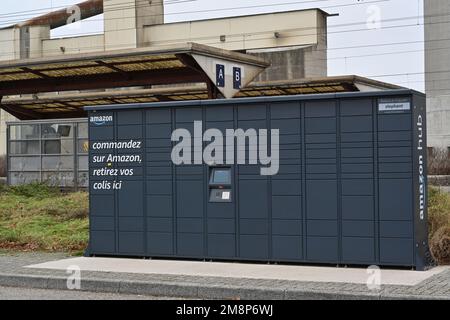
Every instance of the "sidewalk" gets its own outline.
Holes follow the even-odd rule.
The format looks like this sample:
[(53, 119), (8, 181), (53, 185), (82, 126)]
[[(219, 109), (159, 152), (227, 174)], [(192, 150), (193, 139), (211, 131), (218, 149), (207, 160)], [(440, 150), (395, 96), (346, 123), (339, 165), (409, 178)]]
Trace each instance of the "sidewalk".
[(382, 285), (380, 290), (369, 290), (365, 283), (367, 276), (365, 269), (354, 269), (327, 267), (267, 265), (176, 261), (125, 259), (79, 258), (68, 257), (63, 254), (30, 253), (12, 255), (0, 254), (0, 286), (57, 289), (67, 289), (67, 266), (78, 265), (81, 270), (81, 290), (85, 291), (205, 299), (373, 299), (450, 299), (450, 267), (441, 267), (425, 272), (418, 272), (406, 270), (382, 270)]

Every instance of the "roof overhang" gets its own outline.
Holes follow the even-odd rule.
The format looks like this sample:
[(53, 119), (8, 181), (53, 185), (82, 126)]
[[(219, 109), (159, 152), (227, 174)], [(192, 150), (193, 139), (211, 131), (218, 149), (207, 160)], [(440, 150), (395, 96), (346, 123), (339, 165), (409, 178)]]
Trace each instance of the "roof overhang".
[[(233, 52), (193, 43), (188, 43), (184, 45), (169, 46), (156, 48), (142, 48), (107, 52), (71, 55), (45, 58), (0, 62), (0, 96), (35, 94), (46, 92), (54, 92), (107, 89), (111, 88), (162, 85), (168, 85), (180, 83), (195, 83), (200, 82), (207, 83), (214, 87), (216, 82), (216, 64), (225, 65), (227, 80), (231, 79), (231, 73), (234, 67), (242, 68), (242, 88), (249, 83), (270, 64), (259, 58), (250, 55)], [(233, 97), (238, 91), (227, 81), (224, 87), (215, 88), (227, 98)]]
[[(84, 107), (89, 106), (142, 103), (172, 101), (204, 100), (209, 98), (208, 88), (206, 84), (191, 85), (146, 89), (112, 90), (97, 92), (69, 93), (59, 94), (42, 94), (31, 97), (5, 97), (2, 101), (2, 107), (9, 112), (13, 112), (21, 119), (39, 119), (60, 118), (81, 117), (85, 116)], [(403, 89), (402, 87), (358, 76), (337, 76), (321, 78), (310, 78), (287, 81), (265, 82), (251, 83), (234, 96), (239, 98), (248, 97), (299, 95), (311, 94), (355, 92)]]

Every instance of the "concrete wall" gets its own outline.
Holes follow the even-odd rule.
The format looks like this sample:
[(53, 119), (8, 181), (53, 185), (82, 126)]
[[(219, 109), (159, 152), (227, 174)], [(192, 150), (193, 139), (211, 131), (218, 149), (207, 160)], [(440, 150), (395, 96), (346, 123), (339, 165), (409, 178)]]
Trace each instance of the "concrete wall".
[[(246, 50), (317, 44), (318, 42), (318, 35), (317, 28), (319, 11), (315, 10), (307, 10), (248, 16), (177, 23), (172, 23), (161, 25), (147, 26), (144, 31), (146, 45), (154, 46), (165, 45), (189, 42), (195, 42), (213, 46), (229, 50)], [(225, 37), (221, 42), (221, 36)], [(277, 31), (278, 37), (274, 36)]]
[(268, 50), (263, 50), (259, 52), (256, 50), (250, 50), (246, 52), (260, 57), (272, 62), (272, 65), (256, 78), (255, 81), (267, 81), (288, 80), (313, 77), (327, 77), (327, 16), (317, 10), (316, 14), (317, 24), (317, 42), (305, 47), (289, 47), (285, 49), (281, 48), (277, 48), (272, 51)]
[[(100, 51), (104, 51), (105, 49), (104, 35), (95, 35), (89, 36), (78, 37), (59, 39), (51, 39), (43, 41), (43, 50), (46, 56), (56, 56), (64, 54), (69, 54), (86, 53)], [(64, 48), (64, 51), (61, 50), (61, 47)]]
[(428, 111), (428, 145), (432, 147), (446, 148), (450, 147), (450, 22), (448, 18), (450, 14), (450, 1), (446, 0), (430, 0), (424, 1), (425, 11), (425, 60), (427, 105)]
[(18, 29), (12, 28), (4, 29), (0, 30), (0, 60), (12, 60), (20, 58), (20, 48), (19, 39), (20, 37)]

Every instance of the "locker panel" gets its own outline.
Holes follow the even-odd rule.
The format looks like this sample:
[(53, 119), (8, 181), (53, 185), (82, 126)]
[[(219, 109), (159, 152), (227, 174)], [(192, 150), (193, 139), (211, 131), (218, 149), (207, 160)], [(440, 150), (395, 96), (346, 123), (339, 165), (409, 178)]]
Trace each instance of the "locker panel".
[(371, 220), (375, 219), (374, 212), (374, 197), (370, 196), (342, 196), (342, 218), (345, 220)]
[(240, 235), (240, 257), (246, 259), (253, 259), (264, 260), (269, 258), (268, 237), (267, 235)]
[(115, 221), (113, 217), (92, 216), (91, 215), (90, 222), (90, 226), (91, 230), (96, 231), (114, 231), (115, 229)]
[(146, 123), (149, 124), (154, 124), (171, 123), (171, 110), (167, 108), (160, 108), (158, 109), (151, 109), (146, 111)]
[(207, 238), (208, 246), (208, 256), (212, 257), (221, 258), (232, 258), (236, 257), (236, 244), (235, 235), (223, 234), (208, 234)]
[(297, 236), (281, 236), (277, 235), (272, 237), (272, 259), (291, 260), (302, 260), (302, 241), (301, 237)]
[(90, 250), (94, 252), (106, 254), (111, 253), (111, 254), (116, 252), (115, 247), (115, 232), (113, 231), (101, 231), (91, 230), (90, 244)]
[(240, 229), (240, 234), (247, 235), (264, 235), (268, 234), (269, 227), (269, 223), (268, 220), (264, 219), (240, 219), (239, 225)]
[(204, 187), (202, 181), (177, 181), (177, 216), (180, 217), (203, 218), (203, 193)]
[(380, 261), (383, 263), (397, 264), (404, 265), (413, 265), (413, 243), (412, 239), (406, 239), (384, 238), (380, 238)]
[(349, 133), (368, 132), (372, 132), (373, 120), (371, 116), (353, 116), (351, 117), (341, 117), (340, 121), (341, 127), (341, 132)]
[(144, 232), (144, 219), (141, 217), (119, 217), (119, 221), (118, 228), (119, 226), (119, 231), (132, 232)]
[(278, 219), (301, 219), (301, 198), (298, 196), (272, 196), (272, 217)]
[(172, 196), (147, 196), (147, 202), (146, 213), (148, 217), (172, 217), (173, 213)]
[(307, 234), (309, 238), (309, 236), (328, 237), (337, 237), (338, 235), (338, 225), (337, 220), (308, 220), (307, 223)]
[(153, 256), (164, 255), (162, 256), (169, 255), (174, 255), (173, 248), (173, 233), (153, 232), (147, 232), (147, 255)]
[(406, 131), (411, 130), (412, 123), (410, 114), (384, 114), (378, 116), (378, 131)]
[(307, 260), (311, 261), (322, 262), (330, 262), (332, 263), (338, 261), (338, 239), (335, 237), (307, 237)]
[(337, 181), (329, 181), (311, 180), (306, 182), (306, 202), (307, 208), (306, 217), (309, 219), (337, 219)]
[(124, 111), (117, 113), (117, 123), (119, 126), (122, 125), (141, 125), (143, 121), (142, 115), (142, 111), (138, 110), (139, 111)]
[(268, 218), (268, 206), (267, 202), (268, 190), (268, 186), (267, 181), (263, 180), (259, 181), (253, 180), (245, 181), (241, 180), (239, 183), (239, 214), (241, 218)]
[(340, 112), (341, 116), (357, 116), (372, 115), (373, 111), (372, 110), (372, 103), (373, 105), (372, 99), (353, 99), (345, 100), (347, 99), (342, 99), (340, 105)]
[(342, 235), (345, 237), (368, 237), (373, 238), (375, 235), (375, 225), (374, 221), (347, 220), (342, 221)]
[(274, 119), (289, 119), (300, 118), (300, 105), (301, 104), (293, 102), (295, 103), (276, 103), (271, 105), (270, 108), (271, 118)]
[(172, 233), (173, 229), (173, 219), (171, 218), (148, 218), (147, 221), (147, 231), (154, 233)]
[(192, 123), (195, 121), (201, 121), (202, 119), (202, 109), (200, 108), (178, 108), (176, 109), (175, 110), (175, 114), (176, 122), (185, 122)]
[(127, 181), (122, 188), (118, 193), (118, 216), (130, 216), (135, 217), (144, 215), (144, 210), (143, 206), (144, 196), (142, 190), (144, 185), (142, 181)]
[(133, 254), (144, 254), (144, 232), (119, 232), (119, 240), (118, 249), (119, 253), (132, 255)]
[(342, 257), (345, 262), (352, 262), (371, 263), (375, 261), (375, 242), (373, 238), (355, 237), (343, 237), (342, 242)]
[(334, 101), (310, 101), (305, 103), (305, 118), (322, 117), (332, 117), (336, 116), (336, 102)]
[(298, 235), (298, 236), (302, 235), (302, 221), (300, 220), (295, 220), (277, 219), (273, 219), (272, 222), (272, 234), (275, 235), (286, 235), (293, 236)]
[(177, 254), (181, 256), (192, 257), (200, 257), (204, 255), (204, 235), (200, 233), (177, 233)]
[(236, 223), (235, 219), (213, 219), (209, 218), (208, 221), (208, 233), (215, 234), (235, 234), (236, 232)]
[(409, 179), (380, 179), (379, 184), (379, 208), (380, 220), (393, 221), (409, 221), (413, 219), (413, 214), (412, 181)]

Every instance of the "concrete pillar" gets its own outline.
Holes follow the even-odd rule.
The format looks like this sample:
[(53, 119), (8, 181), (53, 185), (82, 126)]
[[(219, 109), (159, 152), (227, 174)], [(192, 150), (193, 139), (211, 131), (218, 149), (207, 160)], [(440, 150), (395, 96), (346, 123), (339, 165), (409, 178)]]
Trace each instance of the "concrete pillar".
[(430, 0), (424, 2), (425, 24), (425, 72), (427, 103), (428, 141), (428, 146), (438, 148), (450, 148), (450, 73), (449, 69), (450, 53), (450, 40), (448, 35), (450, 34), (450, 24), (447, 19), (450, 14), (450, 2), (447, 0)]
[(140, 47), (143, 43), (143, 29), (145, 25), (161, 24), (164, 20), (164, 13), (163, 0), (110, 0), (104, 3), (104, 18), (105, 50), (115, 50)]
[(317, 20), (317, 35), (316, 42), (306, 47), (277, 48), (269, 50), (252, 50), (247, 52), (271, 62), (271, 66), (258, 76), (254, 81), (275, 81), (292, 80), (304, 78), (319, 77), (327, 77), (327, 14), (318, 11), (316, 18)]
[(42, 57), (46, 54), (43, 51), (43, 40), (50, 39), (50, 26), (46, 25), (42, 26), (29, 26), (29, 58), (37, 58)]

